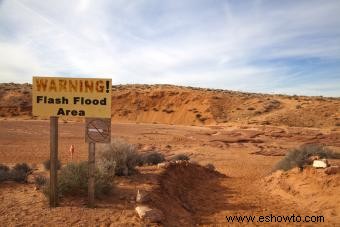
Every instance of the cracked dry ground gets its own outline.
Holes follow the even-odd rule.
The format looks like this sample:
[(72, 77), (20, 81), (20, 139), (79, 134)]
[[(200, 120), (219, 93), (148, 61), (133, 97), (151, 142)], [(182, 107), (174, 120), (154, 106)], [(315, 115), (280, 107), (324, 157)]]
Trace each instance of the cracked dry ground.
[[(0, 184), (0, 222), (2, 226), (71, 226), (142, 226), (147, 224), (139, 219), (134, 211), (135, 205), (134, 198), (139, 188), (155, 194), (155, 200), (151, 203), (165, 213), (165, 222), (155, 225), (174, 226), (228, 226), (225, 215), (322, 215), (322, 209), (312, 209), (297, 199), (285, 197), (271, 192), (266, 185), (264, 178), (271, 173), (272, 167), (289, 149), (305, 143), (317, 142), (325, 144), (336, 151), (340, 150), (340, 142), (339, 131), (324, 129), (277, 127), (265, 126), (244, 126), (236, 125), (199, 127), (151, 124), (112, 124), (112, 136), (122, 138), (135, 145), (142, 151), (155, 149), (163, 153), (168, 157), (181, 152), (189, 154), (191, 159), (202, 165), (213, 163), (221, 176), (210, 175), (203, 170), (197, 169), (185, 172), (167, 172), (154, 166), (140, 168), (138, 174), (127, 177), (117, 177), (115, 190), (112, 196), (98, 201), (96, 210), (86, 208), (86, 200), (81, 198), (63, 199), (59, 208), (49, 209), (45, 197), (30, 184), (25, 185), (8, 182)], [(42, 169), (41, 163), (49, 157), (49, 121), (0, 121), (0, 162), (9, 165), (22, 162), (36, 165), (38, 169)], [(84, 141), (84, 126), (82, 122), (60, 123), (59, 157), (64, 164), (69, 162), (68, 147), (73, 143), (76, 148), (75, 160), (87, 160), (87, 147)], [(328, 226), (339, 224), (339, 212), (326, 212), (325, 220)], [(276, 226), (278, 222), (270, 224)]]

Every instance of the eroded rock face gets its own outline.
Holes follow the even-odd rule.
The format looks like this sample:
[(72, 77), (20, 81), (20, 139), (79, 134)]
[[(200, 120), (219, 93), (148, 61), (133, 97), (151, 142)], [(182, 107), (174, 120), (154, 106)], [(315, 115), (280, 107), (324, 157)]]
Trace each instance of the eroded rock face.
[(158, 223), (164, 220), (164, 215), (162, 211), (158, 209), (153, 209), (147, 206), (137, 206), (135, 209), (138, 215), (141, 219), (149, 221), (153, 223)]

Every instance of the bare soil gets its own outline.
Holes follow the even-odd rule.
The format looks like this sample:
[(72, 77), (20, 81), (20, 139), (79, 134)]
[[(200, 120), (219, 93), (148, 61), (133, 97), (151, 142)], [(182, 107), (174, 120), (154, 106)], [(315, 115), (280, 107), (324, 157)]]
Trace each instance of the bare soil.
[[(183, 163), (164, 169), (159, 169), (155, 166), (140, 167), (137, 174), (127, 177), (116, 177), (115, 182), (116, 186), (113, 195), (97, 201), (97, 208), (93, 209), (86, 208), (86, 198), (64, 198), (57, 209), (49, 209), (47, 200), (41, 192), (34, 189), (34, 184), (19, 184), (8, 182), (0, 183), (0, 222), (2, 226), (137, 226), (145, 226), (149, 224), (139, 219), (134, 210), (136, 206), (135, 197), (138, 189), (147, 191), (153, 196), (148, 205), (163, 210), (166, 220), (154, 226), (228, 226), (225, 215), (324, 215), (326, 223), (320, 223), (325, 226), (340, 225), (339, 196), (340, 188), (338, 175), (328, 176), (321, 171), (297, 173), (293, 171), (282, 174), (272, 173), (273, 166), (290, 149), (306, 143), (321, 143), (340, 153), (340, 132), (337, 128), (297, 127), (231, 123), (223, 125), (192, 126), (161, 124), (135, 123), (112, 123), (112, 136), (121, 138), (135, 145), (142, 152), (150, 150), (160, 151), (168, 158), (179, 153), (185, 153), (200, 165)], [(41, 163), (49, 158), (49, 122), (44, 120), (9, 120), (0, 120), (0, 163), (11, 165), (22, 162), (26, 162), (35, 167), (37, 172), (44, 171)], [(75, 161), (87, 160), (87, 147), (84, 141), (84, 124), (80, 122), (68, 122), (60, 121), (59, 156), (63, 164), (71, 162), (68, 150), (70, 145), (75, 144)], [(216, 167), (216, 172), (201, 167), (210, 162)], [(278, 222), (270, 225), (277, 226)]]

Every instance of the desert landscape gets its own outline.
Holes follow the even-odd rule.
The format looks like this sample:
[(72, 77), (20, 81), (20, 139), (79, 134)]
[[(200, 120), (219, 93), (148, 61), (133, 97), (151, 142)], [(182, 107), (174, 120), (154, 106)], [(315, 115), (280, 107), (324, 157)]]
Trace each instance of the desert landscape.
[[(340, 153), (340, 98), (259, 94), (168, 85), (116, 85), (112, 87), (112, 138), (121, 140), (133, 146), (137, 153), (142, 155), (151, 152), (158, 152), (166, 158), (162, 163), (137, 166), (134, 172), (125, 176), (115, 176), (112, 182), (114, 186), (111, 194), (96, 200), (96, 209), (87, 208), (86, 196), (72, 196), (62, 197), (57, 208), (51, 209), (41, 187), (37, 188), (34, 176), (39, 175), (48, 177), (48, 173), (43, 164), (49, 157), (49, 119), (32, 117), (32, 96), (30, 84), (1, 83), (0, 88), (0, 164), (12, 167), (18, 163), (27, 163), (32, 169), (25, 184), (7, 180), (0, 182), (0, 226), (212, 226), (249, 225), (260, 226), (265, 223), (253, 222), (228, 222), (227, 216), (271, 215), (282, 216), (298, 215), (305, 216), (324, 216), (324, 223), (304, 223), (268, 222), (267, 225), (336, 226), (340, 225), (340, 172), (326, 174), (323, 168), (314, 168), (310, 165), (304, 166), (302, 170), (296, 167), (287, 171), (275, 170), (275, 166), (293, 149), (308, 145), (322, 146), (336, 153)], [(59, 157), (62, 167), (72, 162), (78, 163), (87, 160), (87, 145), (84, 141), (84, 120), (80, 118), (59, 118)], [(146, 218), (140, 218), (135, 209), (139, 206), (146, 206), (158, 211), (156, 221)], [(330, 166), (340, 166), (340, 159), (327, 158)], [(170, 161), (180, 154), (190, 160)], [(69, 152), (70, 145), (74, 145), (75, 150), (72, 161)], [(142, 192), (145, 201), (136, 200), (136, 196)], [(104, 145), (98, 145), (97, 150), (103, 149)]]

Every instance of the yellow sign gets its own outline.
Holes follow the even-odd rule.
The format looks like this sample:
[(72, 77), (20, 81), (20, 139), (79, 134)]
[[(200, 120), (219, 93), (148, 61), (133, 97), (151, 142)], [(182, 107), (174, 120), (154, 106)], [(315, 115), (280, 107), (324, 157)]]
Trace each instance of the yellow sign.
[(60, 117), (65, 116), (111, 118), (111, 95), (112, 79), (82, 78), (40, 77), (33, 77), (32, 100), (33, 116), (42, 116), (46, 117), (51, 116), (58, 116)]

